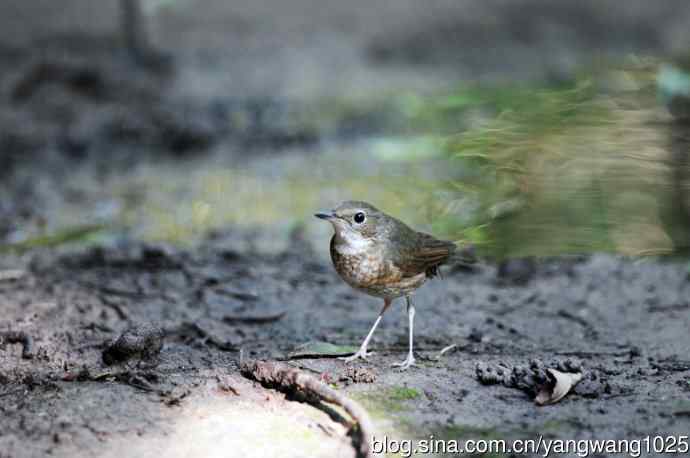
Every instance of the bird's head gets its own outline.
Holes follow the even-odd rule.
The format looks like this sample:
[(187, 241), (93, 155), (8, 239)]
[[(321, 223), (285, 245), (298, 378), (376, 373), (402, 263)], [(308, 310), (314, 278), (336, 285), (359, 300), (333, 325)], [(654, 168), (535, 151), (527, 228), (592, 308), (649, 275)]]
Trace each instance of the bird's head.
[(329, 221), (333, 225), (336, 235), (339, 240), (352, 245), (366, 243), (376, 238), (385, 226), (389, 217), (370, 204), (360, 201), (345, 201), (332, 210), (315, 214), (316, 217)]

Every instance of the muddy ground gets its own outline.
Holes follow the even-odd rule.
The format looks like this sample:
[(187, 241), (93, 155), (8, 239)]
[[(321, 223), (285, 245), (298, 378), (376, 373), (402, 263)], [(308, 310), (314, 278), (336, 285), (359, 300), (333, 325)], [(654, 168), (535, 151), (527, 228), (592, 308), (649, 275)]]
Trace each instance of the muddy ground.
[[(628, 2), (625, 15), (610, 8), (611, 2), (580, 2), (568, 9), (549, 8), (539, 0), (517, 9), (511, 2), (364, 2), (204, 2), (179, 2), (156, 13), (154, 43), (174, 64), (169, 71), (136, 68), (122, 52), (117, 38), (114, 3), (95, 9), (92, 2), (73, 0), (55, 10), (51, 2), (14, 2), (2, 31), (0, 105), (0, 238), (3, 250), (0, 267), (0, 458), (46, 456), (238, 456), (355, 457), (352, 436), (338, 413), (252, 382), (238, 372), (239, 357), (277, 359), (307, 372), (362, 403), (373, 417), (377, 435), (395, 438), (526, 439), (542, 434), (550, 438), (641, 439), (648, 435), (687, 434), (690, 424), (690, 278), (686, 259), (631, 259), (604, 255), (511, 263), (500, 268), (488, 260), (471, 269), (449, 266), (417, 294), (416, 338), (418, 366), (404, 373), (389, 366), (404, 359), (407, 342), (406, 316), (400, 302), (387, 314), (373, 340), (371, 360), (348, 366), (340, 360), (294, 349), (313, 342), (356, 346), (367, 332), (381, 304), (352, 290), (337, 277), (327, 258), (328, 229), (310, 215), (318, 208), (285, 207), (286, 214), (263, 215), (267, 182), (280, 180), (284, 169), (312, 170), (324, 189), (301, 183), (320, 206), (351, 197), (352, 188), (322, 185), (340, 173), (382, 179), (369, 158), (358, 154), (366, 137), (387, 133), (380, 113), (341, 117), (325, 130), (309, 116), (296, 122), (293, 114), (321, 97), (363, 97), (390, 89), (435, 91), (459, 80), (562, 79), (597, 56), (636, 52), (670, 52), (681, 42), (690, 14), (680, 1), (655, 9), (646, 1)], [(167, 214), (187, 203), (187, 196), (169, 190), (170, 183), (200, 180), (194, 171), (236, 168), (266, 179), (251, 181), (241, 211), (257, 207), (249, 228), (239, 217), (206, 235), (198, 233), (183, 247), (147, 242), (151, 207), (126, 207), (157, 191), (155, 202)], [(584, 380), (559, 404), (538, 408), (532, 399), (546, 367), (582, 372)], [(74, 230), (105, 224), (107, 237), (62, 236), (37, 242), (36, 235), (59, 233), (66, 225)], [(408, 173), (391, 162), (376, 165), (391, 175)], [(220, 202), (236, 189), (219, 188)], [(441, 349), (457, 345), (439, 358)]]
[[(190, 252), (164, 246), (135, 244), (117, 249), (93, 248), (70, 254), (38, 253), (11, 264), (27, 271), (2, 282), (3, 331), (24, 332), (34, 340), (30, 355), (22, 355), (22, 344), (6, 344), (0, 353), (3, 456), (111, 456), (126, 450), (132, 455), (145, 456), (162, 447), (170, 456), (222, 456), (239, 447), (245, 456), (354, 456), (345, 427), (322, 412), (244, 379), (238, 372), (239, 349), (248, 358), (282, 359), (304, 342), (323, 341), (341, 345), (357, 345), (374, 318), (379, 304), (348, 289), (329, 265), (296, 241), (293, 249), (270, 256), (236, 252), (232, 235), (211, 239)], [(387, 315), (373, 341), (374, 357), (350, 366), (334, 358), (292, 359), (288, 363), (335, 385), (340, 392), (362, 401), (373, 417), (378, 434), (399, 438), (534, 438), (538, 433), (553, 438), (641, 438), (649, 434), (687, 434), (689, 425), (690, 359), (688, 298), (690, 286), (686, 263), (630, 260), (601, 255), (586, 259), (555, 260), (541, 263), (527, 283), (518, 285), (498, 276), (494, 267), (486, 264), (474, 270), (446, 269), (444, 279), (431, 282), (417, 296), (418, 314), (416, 334), (418, 366), (404, 373), (389, 366), (404, 357), (406, 341), (405, 313), (400, 303)], [(560, 404), (536, 407), (529, 384), (521, 387), (502, 376), (487, 376), (487, 367), (509, 375), (513, 366), (541, 365), (581, 369), (585, 379)], [(166, 334), (160, 354), (105, 366), (102, 355), (111, 341), (128, 328), (151, 324), (162, 327)], [(458, 347), (436, 359), (440, 350), (452, 343)], [(251, 448), (260, 442), (263, 453)]]

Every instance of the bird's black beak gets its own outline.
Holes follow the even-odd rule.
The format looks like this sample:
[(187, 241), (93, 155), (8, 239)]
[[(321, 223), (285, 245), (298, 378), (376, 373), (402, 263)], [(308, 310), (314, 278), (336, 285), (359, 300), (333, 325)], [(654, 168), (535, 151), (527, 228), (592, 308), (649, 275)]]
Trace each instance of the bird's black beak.
[(328, 220), (334, 218), (335, 215), (331, 212), (323, 213), (316, 213), (314, 216), (321, 219)]

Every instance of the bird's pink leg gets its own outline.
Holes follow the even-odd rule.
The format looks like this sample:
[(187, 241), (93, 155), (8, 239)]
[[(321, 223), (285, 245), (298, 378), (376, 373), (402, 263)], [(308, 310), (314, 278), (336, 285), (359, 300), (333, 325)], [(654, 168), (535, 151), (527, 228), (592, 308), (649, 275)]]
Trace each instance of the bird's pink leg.
[(384, 301), (384, 305), (372, 327), (357, 352), (351, 356), (342, 358), (344, 361), (349, 362), (353, 361), (357, 359), (366, 359), (369, 354), (367, 350), (368, 345), (376, 329), (384, 314), (391, 304), (393, 300), (385, 298)]

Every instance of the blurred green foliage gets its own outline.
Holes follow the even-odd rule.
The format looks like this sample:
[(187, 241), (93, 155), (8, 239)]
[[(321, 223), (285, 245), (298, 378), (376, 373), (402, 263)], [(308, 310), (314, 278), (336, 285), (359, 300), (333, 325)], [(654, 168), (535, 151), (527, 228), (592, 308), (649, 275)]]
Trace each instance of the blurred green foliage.
[(509, 85), (498, 87), (463, 87), (439, 101), (433, 101), (417, 111), (421, 120), (439, 119), (438, 123), (448, 130), (449, 118), (456, 117), (459, 133), (445, 134), (444, 152), (456, 176), (443, 185), (451, 197), (442, 216), (435, 221), (435, 230), (474, 242), (487, 255), (498, 257), (560, 254), (608, 251), (633, 255), (669, 253), (679, 245), (677, 234), (687, 233), (687, 222), (675, 201), (686, 197), (673, 192), (687, 184), (676, 182), (667, 113), (657, 103), (654, 90), (654, 66), (646, 62), (638, 65), (593, 71), (570, 84), (551, 87)]
[(293, 227), (304, 226), (317, 247), (327, 246), (331, 227), (313, 222), (312, 212), (346, 199), (367, 200), (417, 228), (448, 239), (473, 242), (482, 254), (496, 257), (544, 255), (606, 251), (635, 255), (667, 253), (689, 245), (690, 165), (676, 162), (688, 156), (690, 134), (674, 123), (657, 95), (657, 63), (641, 61), (625, 66), (604, 65), (584, 73), (572, 82), (553, 85), (464, 85), (440, 95), (388, 93), (344, 100), (320, 100), (290, 117), (291, 123), (310, 132), (322, 132), (347, 141), (324, 143), (317, 152), (299, 151), (256, 158), (240, 166), (206, 157), (188, 163), (140, 164), (134, 173), (96, 181), (86, 172), (72, 175), (70, 186), (93, 198), (91, 204), (65, 202), (55, 207), (52, 227), (67, 228), (52, 235), (28, 231), (29, 238), (22, 243), (0, 249), (18, 251), (72, 241), (88, 241), (104, 234), (95, 228), (73, 228), (74, 221), (91, 221), (93, 210), (102, 199), (115, 226), (138, 238), (186, 243), (227, 227), (264, 228), (270, 235), (250, 247), (276, 251), (289, 242)]
[(81, 225), (62, 228), (53, 233), (28, 238), (20, 242), (4, 244), (0, 244), (0, 253), (23, 253), (35, 248), (60, 246), (65, 244), (74, 243), (82, 244), (89, 241), (95, 236), (107, 228), (105, 225), (89, 224), (91, 225)]
[[(525, 224), (534, 221), (526, 210), (528, 202), (550, 196), (534, 196), (524, 181), (529, 173), (528, 162), (536, 155), (549, 153), (539, 145), (549, 137), (560, 134), (575, 127), (607, 122), (608, 111), (592, 102), (596, 93), (591, 80), (586, 79), (569, 86), (557, 88), (503, 87), (493, 89), (479, 88), (470, 96), (460, 97), (467, 103), (474, 103), (496, 114), (482, 125), (457, 135), (450, 136), (446, 143), (446, 152), (460, 169), (467, 170), (459, 180), (461, 194), (474, 196), (476, 210), (469, 221), (462, 221), (463, 226), (470, 223), (468, 230), (463, 228), (463, 234), (490, 254), (498, 256), (550, 253), (555, 247), (541, 246), (535, 249), (536, 253), (525, 252), (515, 244), (524, 244), (525, 238), (536, 237), (547, 227), (539, 227), (546, 222), (542, 216), (539, 224)], [(571, 201), (572, 205), (561, 205), (559, 196), (552, 196), (539, 211), (545, 216), (553, 215), (550, 226), (561, 224), (568, 226), (583, 218), (590, 219), (592, 231), (586, 235), (585, 245), (590, 244), (592, 249), (606, 249), (605, 220), (594, 200), (583, 208), (582, 202)], [(566, 240), (561, 241), (563, 251), (578, 251), (584, 248), (580, 239), (569, 234)], [(576, 199), (597, 199), (596, 191), (587, 195), (576, 196)], [(539, 237), (540, 243), (546, 244), (550, 241)]]

